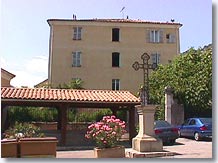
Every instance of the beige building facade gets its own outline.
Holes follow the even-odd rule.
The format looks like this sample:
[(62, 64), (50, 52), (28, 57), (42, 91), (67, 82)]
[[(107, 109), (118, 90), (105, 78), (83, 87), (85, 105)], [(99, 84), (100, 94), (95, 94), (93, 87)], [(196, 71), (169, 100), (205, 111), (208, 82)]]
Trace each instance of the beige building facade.
[(135, 71), (131, 65), (136, 61), (142, 64), (141, 55), (144, 53), (148, 53), (150, 57), (149, 63), (166, 64), (180, 53), (180, 47), (179, 30), (182, 25), (180, 23), (166, 22), (149, 22), (140, 20), (120, 19), (89, 19), (85, 20), (65, 19), (49, 19), (48, 23), (50, 27), (49, 63), (48, 82), (54, 88), (60, 84), (67, 83), (73, 79), (81, 79), (84, 83), (83, 87), (87, 89), (127, 90), (135, 94), (138, 92), (139, 87), (143, 82), (143, 70)]

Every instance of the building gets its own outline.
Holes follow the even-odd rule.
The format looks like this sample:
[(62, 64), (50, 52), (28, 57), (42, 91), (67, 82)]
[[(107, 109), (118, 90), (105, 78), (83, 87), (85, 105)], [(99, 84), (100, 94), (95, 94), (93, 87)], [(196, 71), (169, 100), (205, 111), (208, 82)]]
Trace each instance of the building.
[(34, 88), (48, 88), (49, 87), (48, 84), (48, 79), (46, 79), (41, 82), (35, 85), (34, 84)]
[(16, 75), (13, 74), (9, 72), (2, 68), (1, 69), (1, 86), (4, 87), (12, 87), (10, 83), (11, 81)]
[(182, 25), (183, 24), (171, 22), (149, 22), (141, 20), (121, 19), (92, 19), (78, 20), (74, 19), (51, 19), (47, 20), (50, 27), (49, 63), (48, 82), (53, 88), (58, 86), (60, 84), (67, 83), (73, 79), (81, 79), (84, 83), (84, 88), (90, 89), (128, 90), (134, 93), (138, 92), (139, 87), (143, 82), (143, 71), (135, 71), (132, 66), (135, 61), (142, 62), (141, 55), (146, 52), (151, 56), (149, 62), (159, 64), (166, 64), (180, 53), (180, 47), (179, 30)]

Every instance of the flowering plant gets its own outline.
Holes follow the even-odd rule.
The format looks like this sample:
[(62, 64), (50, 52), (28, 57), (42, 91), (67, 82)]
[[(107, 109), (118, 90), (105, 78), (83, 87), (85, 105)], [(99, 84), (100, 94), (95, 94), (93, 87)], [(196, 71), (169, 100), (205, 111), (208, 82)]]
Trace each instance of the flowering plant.
[(88, 125), (88, 130), (85, 136), (85, 137), (89, 139), (93, 139), (96, 143), (98, 148), (108, 148), (116, 146), (116, 145), (123, 134), (126, 132), (125, 127), (125, 122), (118, 119), (113, 115), (111, 116), (104, 116), (102, 120), (99, 122), (94, 123), (89, 126)]

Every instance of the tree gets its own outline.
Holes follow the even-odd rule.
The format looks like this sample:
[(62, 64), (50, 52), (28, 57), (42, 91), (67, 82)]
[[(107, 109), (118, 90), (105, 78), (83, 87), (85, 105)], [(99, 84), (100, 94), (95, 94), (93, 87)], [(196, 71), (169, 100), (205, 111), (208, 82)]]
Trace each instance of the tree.
[[(150, 97), (153, 103), (160, 104), (162, 109), (164, 108), (164, 89), (167, 85), (174, 89), (174, 96), (178, 101), (180, 103), (185, 105), (185, 109), (191, 109), (199, 111), (197, 112), (202, 112), (209, 109), (212, 110), (212, 48), (210, 44), (209, 46), (202, 48), (196, 50), (192, 48), (175, 58), (170, 64), (164, 65), (160, 65), (157, 70), (152, 72), (149, 79)], [(192, 110), (189, 110), (190, 113)]]
[(68, 84), (65, 83), (61, 85), (61, 84), (56, 88), (65, 89), (84, 89), (82, 85), (83, 85), (84, 82), (80, 79), (75, 79), (71, 80)]

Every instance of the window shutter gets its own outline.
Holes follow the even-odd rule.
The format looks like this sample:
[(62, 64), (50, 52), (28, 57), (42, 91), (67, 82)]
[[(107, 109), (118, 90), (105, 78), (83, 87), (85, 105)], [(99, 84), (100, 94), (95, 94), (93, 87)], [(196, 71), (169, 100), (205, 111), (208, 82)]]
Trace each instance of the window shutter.
[(157, 64), (161, 63), (160, 62), (160, 54), (157, 54)]
[(151, 34), (151, 30), (147, 29), (146, 32), (146, 42), (149, 43), (151, 42), (151, 37), (152, 39)]
[(76, 40), (77, 36), (77, 28), (75, 26), (73, 29), (73, 39)]
[(74, 51), (72, 54), (72, 66), (76, 66), (76, 53)]
[(76, 28), (78, 29), (77, 34), (78, 35), (77, 38), (79, 40), (81, 40), (82, 28), (80, 27)]
[(80, 66), (80, 52), (76, 52), (76, 66)]
[(81, 52), (77, 51), (75, 52), (73, 52), (72, 56), (73, 54), (72, 58), (73, 62), (72, 60), (72, 66), (75, 67), (80, 67), (81, 65)]
[(163, 43), (163, 30), (162, 28), (159, 32), (159, 42), (162, 43)]
[(169, 35), (172, 36), (170, 38), (170, 42), (173, 43), (177, 42), (176, 41), (176, 38), (174, 34)]
[(151, 54), (152, 63), (156, 63), (156, 54)]

